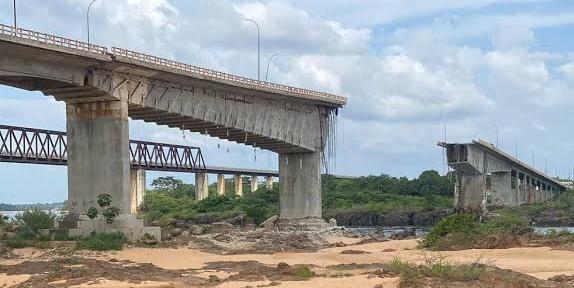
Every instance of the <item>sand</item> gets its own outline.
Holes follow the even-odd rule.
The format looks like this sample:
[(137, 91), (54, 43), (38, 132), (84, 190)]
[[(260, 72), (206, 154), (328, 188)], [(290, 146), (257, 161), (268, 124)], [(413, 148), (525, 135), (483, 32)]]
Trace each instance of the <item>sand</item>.
[[(444, 257), (453, 262), (464, 263), (478, 261), (494, 265), (501, 268), (508, 269), (523, 273), (542, 279), (547, 279), (555, 275), (564, 274), (570, 275), (574, 274), (574, 252), (557, 250), (544, 247), (534, 247), (480, 250), (476, 249), (460, 251), (438, 252), (432, 252), (416, 250), (417, 240), (396, 240), (385, 242), (330, 248), (311, 253), (285, 253), (265, 254), (219, 255), (203, 252), (196, 249), (186, 248), (129, 248), (122, 251), (95, 254), (90, 252), (79, 256), (104, 260), (116, 259), (121, 261), (125, 260), (140, 263), (150, 263), (165, 269), (196, 269), (198, 277), (208, 279), (212, 274), (222, 279), (232, 274), (231, 272), (202, 269), (207, 263), (223, 261), (227, 262), (256, 261), (260, 263), (275, 266), (282, 261), (290, 265), (303, 264), (311, 265), (316, 272), (331, 265), (356, 263), (359, 264), (382, 263), (391, 261), (395, 257), (404, 260), (416, 262), (421, 261), (427, 257)], [(369, 277), (365, 275), (355, 275), (348, 277), (337, 278), (325, 277), (314, 277), (307, 281), (282, 281), (277, 287), (362, 287), (371, 288), (379, 284), (385, 287), (396, 287), (398, 278), (387, 278)], [(185, 287), (177, 283), (143, 282), (137, 285), (99, 279), (90, 284), (86, 284), (76, 287), (143, 287), (147, 288), (164, 287)], [(269, 280), (263, 281), (240, 281), (226, 282), (216, 287), (231, 288), (264, 285), (271, 284)], [(12, 276), (0, 275), (0, 288), (4, 284), (12, 285), (26, 280), (30, 275), (20, 275)], [(370, 252), (365, 254), (341, 254), (342, 251), (349, 249)], [(32, 258), (42, 253), (32, 253), (29, 249), (18, 252)], [(390, 249), (395, 251), (382, 252)]]

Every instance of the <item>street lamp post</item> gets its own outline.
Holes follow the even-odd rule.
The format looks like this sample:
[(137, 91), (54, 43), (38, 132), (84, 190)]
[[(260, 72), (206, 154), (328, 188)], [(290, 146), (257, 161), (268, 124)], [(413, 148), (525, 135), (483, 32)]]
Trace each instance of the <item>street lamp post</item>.
[(13, 10), (14, 26), (16, 32), (17, 29), (17, 13), (16, 0), (13, 0)]
[(279, 53), (276, 53), (274, 54), (270, 57), (269, 58), (267, 64), (265, 80), (266, 83), (268, 81), (269, 67), (271, 62), (273, 58), (279, 55)]
[(87, 43), (90, 44), (90, 22), (89, 18), (90, 14), (90, 10), (95, 1), (98, 1), (96, 0), (92, 0), (88, 7), (86, 14), (87, 33)]
[(247, 18), (243, 18), (244, 21), (248, 21), (253, 23), (256, 25), (257, 29), (257, 33), (258, 41), (257, 39), (258, 53), (258, 60), (257, 65), (258, 81), (260, 81), (260, 28), (257, 22), (251, 19)]

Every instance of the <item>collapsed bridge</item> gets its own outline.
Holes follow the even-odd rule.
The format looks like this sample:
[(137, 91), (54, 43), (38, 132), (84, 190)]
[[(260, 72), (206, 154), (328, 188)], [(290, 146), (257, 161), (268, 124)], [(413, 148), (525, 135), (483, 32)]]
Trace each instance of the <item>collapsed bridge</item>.
[(66, 103), (68, 198), (72, 215), (83, 215), (101, 193), (110, 193), (116, 206), (124, 213), (129, 213), (132, 202), (130, 195), (130, 162), (128, 118), (137, 119), (212, 136), (279, 153), (280, 209), (281, 223), (306, 227), (322, 224), (321, 211), (320, 178), (323, 153), (331, 139), (337, 110), (346, 104), (346, 97), (255, 80), (114, 47), (110, 51), (105, 47), (52, 35), (0, 24), (0, 84), (32, 91), (39, 91)]
[(446, 149), (448, 165), (453, 168), (456, 176), (455, 195), (455, 205), (475, 208), (483, 205), (514, 206), (526, 203), (536, 203), (548, 201), (567, 188), (557, 180), (497, 148), (492, 144), (482, 140), (473, 140), (472, 143), (445, 143), (441, 142), (437, 145)]

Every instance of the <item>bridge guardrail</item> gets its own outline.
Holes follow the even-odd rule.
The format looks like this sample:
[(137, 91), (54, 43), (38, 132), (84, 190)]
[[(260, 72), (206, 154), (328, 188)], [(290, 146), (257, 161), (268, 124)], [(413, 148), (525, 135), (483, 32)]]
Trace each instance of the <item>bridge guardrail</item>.
[(182, 71), (189, 72), (217, 79), (235, 82), (243, 84), (275, 90), (278, 92), (287, 92), (305, 96), (309, 96), (315, 99), (322, 100), (328, 100), (340, 104), (346, 103), (346, 98), (344, 97), (322, 92), (316, 91), (284, 85), (261, 81), (205, 68), (179, 62), (163, 58), (147, 54), (116, 47), (112, 47), (111, 51), (113, 55), (147, 63), (154, 64)]
[(53, 35), (15, 27), (2, 24), (0, 24), (0, 34), (22, 38), (37, 41), (43, 43), (55, 45), (78, 50), (106, 55), (108, 52), (107, 48), (102, 46), (91, 44), (84, 42)]

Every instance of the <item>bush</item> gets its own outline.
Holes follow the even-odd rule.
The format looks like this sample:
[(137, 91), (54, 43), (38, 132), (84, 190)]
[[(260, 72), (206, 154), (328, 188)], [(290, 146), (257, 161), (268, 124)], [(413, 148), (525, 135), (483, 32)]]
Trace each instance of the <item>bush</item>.
[(78, 243), (78, 248), (81, 249), (100, 251), (118, 250), (122, 250), (123, 245), (127, 243), (127, 238), (123, 233), (119, 232), (115, 232), (111, 233), (100, 233), (94, 234), (86, 238), (81, 239)]
[(305, 266), (301, 266), (303, 267), (299, 267), (293, 270), (292, 274), (297, 277), (301, 278), (306, 279), (313, 277), (315, 274), (312, 270)]
[(420, 241), (419, 246), (424, 248), (435, 249), (439, 246), (440, 242), (445, 236), (455, 234), (460, 234), (468, 236), (476, 235), (479, 231), (479, 225), (475, 215), (473, 214), (456, 214), (444, 218), (432, 228), (426, 236)]
[(17, 234), (21, 237), (25, 239), (31, 240), (37, 237), (40, 229), (52, 229), (54, 225), (57, 215), (52, 213), (46, 212), (37, 208), (33, 208), (17, 214), (15, 217), (15, 222), (21, 226), (18, 229)]
[(484, 235), (495, 233), (511, 231), (518, 228), (524, 228), (528, 226), (527, 222), (522, 219), (517, 215), (509, 213), (501, 213), (499, 216), (489, 220), (484, 223), (481, 227), (481, 233)]
[(28, 247), (29, 246), (23, 238), (17, 236), (7, 239), (5, 242), (6, 246), (12, 248), (16, 249)]

